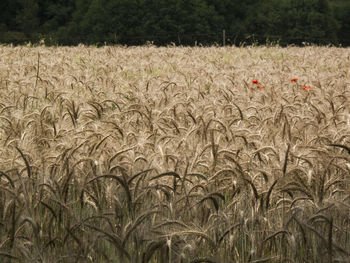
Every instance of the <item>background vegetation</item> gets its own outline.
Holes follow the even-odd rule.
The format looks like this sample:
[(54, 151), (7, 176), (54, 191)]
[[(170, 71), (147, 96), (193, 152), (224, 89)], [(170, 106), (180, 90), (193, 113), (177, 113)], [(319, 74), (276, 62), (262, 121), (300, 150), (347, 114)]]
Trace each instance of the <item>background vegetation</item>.
[(46, 44), (73, 45), (83, 43), (90, 44), (113, 43), (133, 45), (144, 44), (149, 40), (158, 45), (173, 43), (185, 45), (222, 43), (222, 30), (226, 29), (227, 43), (232, 44), (278, 41), (282, 44), (309, 42), (320, 44), (335, 44), (350, 45), (350, 2), (346, 0), (247, 0), (243, 1), (237, 0), (81, 0), (3, 0), (0, 4), (0, 41), (4, 43), (15, 43), (34, 42), (44, 39)]

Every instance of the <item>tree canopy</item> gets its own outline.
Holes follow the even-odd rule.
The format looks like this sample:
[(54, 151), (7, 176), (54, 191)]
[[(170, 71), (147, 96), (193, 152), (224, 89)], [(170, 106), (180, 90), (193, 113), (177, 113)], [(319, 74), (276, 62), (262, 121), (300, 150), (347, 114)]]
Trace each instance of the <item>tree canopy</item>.
[(172, 43), (187, 45), (192, 45), (196, 43), (207, 44), (221, 43), (223, 29), (226, 33), (227, 43), (234, 44), (245, 42), (265, 43), (267, 41), (277, 41), (282, 44), (300, 44), (304, 42), (309, 42), (319, 44), (335, 44), (350, 45), (350, 1), (342, 0), (241, 0), (2, 0), (0, 4), (0, 43), (24, 43), (29, 41), (34, 42), (44, 39), (47, 45), (75, 45), (80, 43), (93, 44), (105, 43), (134, 45), (145, 44), (148, 40), (158, 45), (164, 45)]

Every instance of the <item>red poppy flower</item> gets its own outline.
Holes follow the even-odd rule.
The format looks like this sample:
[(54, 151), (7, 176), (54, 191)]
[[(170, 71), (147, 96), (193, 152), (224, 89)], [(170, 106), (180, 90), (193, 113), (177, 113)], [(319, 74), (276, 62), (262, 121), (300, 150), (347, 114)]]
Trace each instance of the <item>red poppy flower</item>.
[(252, 80), (253, 85), (254, 84), (258, 84), (258, 80)]
[(303, 88), (306, 93), (308, 90), (311, 90), (310, 84), (309, 86), (301, 86), (302, 90)]
[(297, 78), (293, 78), (292, 80), (291, 78), (291, 82), (297, 82), (298, 79)]
[(266, 88), (265, 84), (264, 86), (259, 85), (259, 87), (258, 85), (259, 89), (265, 89)]

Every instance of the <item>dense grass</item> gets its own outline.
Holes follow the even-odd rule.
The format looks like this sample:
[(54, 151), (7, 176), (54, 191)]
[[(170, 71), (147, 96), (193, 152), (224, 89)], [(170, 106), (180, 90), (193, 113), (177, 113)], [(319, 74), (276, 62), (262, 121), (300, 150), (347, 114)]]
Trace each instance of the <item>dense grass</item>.
[(1, 46), (0, 52), (0, 262), (273, 262), (349, 262), (350, 258), (350, 90), (350, 50), (326, 47), (193, 48), (119, 47), (96, 48), (83, 46), (72, 48), (15, 47)]

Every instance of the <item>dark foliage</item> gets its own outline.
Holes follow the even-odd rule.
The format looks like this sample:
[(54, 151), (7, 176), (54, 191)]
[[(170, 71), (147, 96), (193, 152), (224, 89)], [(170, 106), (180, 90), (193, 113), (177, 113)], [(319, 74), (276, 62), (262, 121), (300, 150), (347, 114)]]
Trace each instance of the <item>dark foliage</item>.
[(223, 30), (225, 30), (225, 43), (238, 45), (243, 43), (252, 44), (278, 43), (283, 45), (308, 43), (323, 44), (335, 44), (350, 45), (350, 2), (346, 0), (267, 0), (263, 1), (251, 0), (242, 1), (236, 0), (86, 0), (3, 0), (0, 4), (0, 42), (18, 44), (43, 40), (48, 45), (76, 45), (80, 43), (100, 45), (106, 44), (116, 44), (139, 45), (151, 42), (157, 45), (165, 45), (173, 43), (178, 45), (211, 44), (221, 44), (223, 40)]

